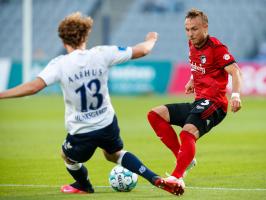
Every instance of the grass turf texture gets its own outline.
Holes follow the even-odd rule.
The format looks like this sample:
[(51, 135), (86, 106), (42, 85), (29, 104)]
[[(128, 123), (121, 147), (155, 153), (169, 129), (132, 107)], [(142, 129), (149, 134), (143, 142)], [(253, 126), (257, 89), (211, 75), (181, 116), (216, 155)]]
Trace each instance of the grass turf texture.
[[(101, 200), (106, 199), (110, 200), (129, 199), (173, 199), (177, 197), (151, 186), (146, 180), (140, 177), (136, 188), (132, 192), (126, 193), (114, 192), (108, 185), (108, 175), (114, 164), (105, 160), (100, 149), (98, 149), (92, 159), (86, 163), (92, 183), (96, 186), (96, 193), (85, 195), (67, 195), (59, 192), (60, 186), (73, 181), (66, 171), (60, 156), (61, 145), (66, 135), (64, 128), (64, 110), (62, 96), (35, 96), (26, 98), (0, 101), (0, 145), (1, 149), (0, 158), (0, 199), (11, 200), (74, 199), (94, 199)], [(187, 187), (185, 195), (180, 198), (187, 200), (192, 199), (203, 200), (224, 199), (230, 200), (239, 199), (266, 199), (266, 149), (265, 145), (266, 137), (266, 103), (265, 98), (247, 97), (243, 99), (243, 108), (239, 113), (233, 114), (229, 112), (225, 120), (197, 142), (197, 154), (198, 166), (191, 171), (185, 180)], [(121, 132), (125, 148), (135, 154), (150, 168), (161, 175), (173, 169), (175, 160), (171, 153), (155, 136), (146, 119), (146, 113), (153, 107), (164, 103), (179, 102), (185, 101), (183, 97), (166, 97), (148, 96), (146, 97), (113, 97), (112, 101), (118, 116)]]

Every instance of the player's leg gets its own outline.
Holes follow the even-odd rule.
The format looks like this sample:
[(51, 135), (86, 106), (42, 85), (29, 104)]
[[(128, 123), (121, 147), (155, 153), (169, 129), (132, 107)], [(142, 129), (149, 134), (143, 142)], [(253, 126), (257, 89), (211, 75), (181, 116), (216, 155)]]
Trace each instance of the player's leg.
[[(192, 104), (188, 103), (179, 103), (175, 104), (168, 104), (164, 107), (168, 110), (164, 112), (167, 112), (166, 118), (164, 118), (168, 125), (168, 127), (172, 125), (171, 124), (183, 127), (189, 114), (191, 109), (192, 109)], [(163, 179), (168, 182), (174, 181), (172, 182), (178, 182), (178, 184), (175, 188), (176, 191), (177, 189), (177, 194), (183, 194), (185, 186), (185, 184), (182, 178), (179, 179), (173, 176), (167, 177), (169, 178)], [(178, 158), (180, 151), (180, 143), (179, 145), (175, 142), (175, 148), (170, 149), (173, 151), (175, 151), (175, 155), (177, 159), (177, 163), (179, 163)], [(164, 137), (166, 138), (170, 135), (174, 135), (171, 132), (167, 131), (164, 132)], [(172, 138), (174, 137), (170, 137), (167, 139), (171, 142), (172, 141), (176, 141)], [(182, 136), (185, 134), (180, 134), (182, 135), (181, 139), (181, 143), (184, 137)], [(156, 126), (156, 122), (152, 123)], [(165, 145), (169, 147), (169, 143)], [(162, 127), (160, 131), (163, 131)], [(177, 146), (179, 147), (177, 149), (176, 146)], [(159, 111), (161, 110), (156, 110)], [(161, 113), (163, 112), (158, 112)], [(164, 116), (166, 115), (161, 115)]]
[(172, 171), (172, 176), (176, 177), (177, 178), (183, 178), (183, 176), (186, 170), (193, 160), (194, 156), (195, 158), (196, 146), (196, 141), (199, 137), (199, 132), (197, 128), (192, 124), (186, 124), (183, 128), (180, 134), (181, 145), (180, 148), (177, 158), (177, 163), (175, 168), (173, 172)]
[(74, 162), (73, 162), (66, 157), (63, 151), (62, 153), (62, 158), (64, 159), (67, 170), (72, 177), (73, 177), (76, 182), (73, 183), (69, 185), (65, 185), (61, 187), (61, 191), (65, 193), (93, 193), (94, 191), (94, 190), (90, 181), (88, 178), (88, 173), (87, 169), (82, 163)]
[(86, 142), (84, 144), (85, 139), (83, 138), (88, 137), (90, 137), (85, 134), (81, 136), (75, 136), (69, 135), (67, 136), (66, 140), (62, 146), (62, 158), (64, 159), (67, 170), (69, 174), (73, 177), (76, 182), (73, 183), (69, 185), (65, 185), (61, 187), (61, 191), (65, 193), (93, 193), (94, 191), (89, 179), (88, 178), (88, 172), (86, 168), (82, 163), (85, 162), (90, 159), (93, 154), (95, 151), (96, 147), (94, 144)]
[(169, 104), (157, 107), (152, 109), (153, 110), (148, 113), (148, 118), (149, 122), (157, 135), (166, 146), (172, 151), (176, 158), (178, 154), (180, 146), (180, 143), (178, 139), (177, 135), (175, 131), (172, 127), (171, 124), (177, 125), (182, 127), (189, 112), (191, 108), (191, 105), (187, 103), (182, 103), (180, 104)]
[(172, 127), (169, 122), (170, 121), (169, 117), (169, 113), (167, 107), (163, 105), (152, 109), (148, 114), (147, 117), (150, 124), (156, 134), (160, 139), (172, 152), (175, 156), (176, 158), (178, 153), (180, 145), (179, 142), (177, 135), (175, 131)]
[(206, 133), (210, 131), (213, 127), (220, 123), (224, 118), (226, 114), (221, 108), (216, 109), (211, 103), (206, 106), (205, 100), (201, 100), (203, 101), (196, 102), (194, 107), (191, 111), (191, 113), (188, 117), (184, 126), (180, 134), (181, 144), (180, 150), (178, 154), (177, 163), (176, 167), (172, 174), (175, 178), (184, 178), (184, 173), (188, 167), (191, 163), (195, 155), (196, 149), (195, 145), (197, 140)]

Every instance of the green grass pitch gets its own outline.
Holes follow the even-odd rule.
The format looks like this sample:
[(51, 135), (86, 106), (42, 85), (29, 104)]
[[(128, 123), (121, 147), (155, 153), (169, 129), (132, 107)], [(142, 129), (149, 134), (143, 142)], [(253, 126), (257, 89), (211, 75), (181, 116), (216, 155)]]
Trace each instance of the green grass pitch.
[[(96, 193), (85, 195), (68, 195), (60, 193), (59, 189), (62, 184), (72, 183), (72, 179), (67, 173), (63, 162), (60, 156), (61, 145), (66, 135), (64, 128), (64, 110), (62, 96), (38, 96), (0, 101), (0, 200), (31, 200), (80, 199), (113, 200), (136, 199), (140, 200), (155, 199), (165, 200), (179, 198), (152, 186), (144, 179), (140, 177), (136, 188), (131, 192), (127, 193), (114, 192), (108, 185), (108, 173), (114, 165), (105, 160), (100, 149), (98, 149), (92, 159), (86, 163), (92, 183), (95, 185)], [(230, 112), (225, 120), (197, 142), (197, 155), (198, 165), (189, 174), (185, 180), (187, 187), (185, 194), (180, 198), (186, 200), (194, 199), (201, 200), (237, 200), (241, 199), (258, 200), (266, 199), (266, 102), (265, 97), (245, 97), (243, 101), (243, 109), (238, 113), (234, 114)], [(182, 102), (186, 98), (178, 97), (160, 97), (156, 96), (134, 97), (115, 97), (111, 98), (118, 117), (125, 149), (134, 153), (149, 167), (156, 172), (164, 176), (165, 172), (171, 172), (175, 164), (175, 160), (171, 153), (155, 136), (147, 121), (146, 116), (147, 111), (157, 105), (174, 102)]]

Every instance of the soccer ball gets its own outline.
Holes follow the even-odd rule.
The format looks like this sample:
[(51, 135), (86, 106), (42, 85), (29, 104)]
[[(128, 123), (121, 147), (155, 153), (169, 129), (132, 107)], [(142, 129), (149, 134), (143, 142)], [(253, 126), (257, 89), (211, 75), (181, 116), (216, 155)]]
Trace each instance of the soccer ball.
[(123, 192), (127, 192), (131, 191), (135, 187), (137, 183), (138, 175), (119, 165), (116, 165), (111, 171), (109, 175), (109, 182), (112, 188), (116, 191)]

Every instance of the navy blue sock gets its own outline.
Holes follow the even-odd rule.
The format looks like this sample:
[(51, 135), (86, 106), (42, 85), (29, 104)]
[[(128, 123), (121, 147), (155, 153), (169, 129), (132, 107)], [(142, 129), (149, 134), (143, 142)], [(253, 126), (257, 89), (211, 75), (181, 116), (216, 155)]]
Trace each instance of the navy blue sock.
[(151, 183), (154, 184), (154, 182), (158, 176), (158, 175), (153, 172), (145, 166), (144, 165), (136, 156), (129, 152), (126, 152), (123, 157), (121, 163), (122, 166), (135, 173), (143, 177)]
[(80, 169), (76, 170), (71, 170), (67, 168), (67, 170), (71, 175), (71, 176), (78, 182), (71, 185), (75, 187), (76, 188), (81, 189), (87, 191), (87, 190), (92, 188), (92, 186), (90, 182), (87, 178), (88, 174), (86, 167), (83, 164), (82, 167)]

